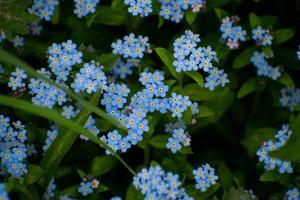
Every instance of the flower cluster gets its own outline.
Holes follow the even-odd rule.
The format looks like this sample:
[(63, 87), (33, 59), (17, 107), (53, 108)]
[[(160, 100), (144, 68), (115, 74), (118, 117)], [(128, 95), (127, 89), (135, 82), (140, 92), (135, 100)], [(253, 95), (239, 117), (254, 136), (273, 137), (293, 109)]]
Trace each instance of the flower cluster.
[(277, 67), (273, 67), (267, 63), (269, 62), (265, 59), (269, 57), (263, 52), (260, 53), (258, 52), (256, 50), (251, 58), (251, 61), (253, 64), (257, 69), (257, 74), (260, 76), (265, 76), (274, 80), (277, 80), (281, 75), (281, 74), (280, 70), (278, 66)]
[(24, 37), (17, 35), (13, 38), (12, 42), (14, 47), (18, 49), (22, 49), (24, 45)]
[(3, 200), (9, 200), (8, 194), (5, 188), (5, 185), (2, 183), (0, 183), (0, 199)]
[(281, 93), (280, 102), (283, 107), (287, 107), (290, 111), (291, 112), (293, 111), (295, 106), (299, 104), (300, 104), (300, 89), (298, 88), (283, 88), (282, 90), (281, 88)]
[(290, 161), (282, 160), (275, 158), (270, 156), (270, 153), (275, 150), (277, 150), (286, 144), (287, 141), (292, 133), (293, 132), (289, 129), (289, 125), (282, 125), (282, 129), (278, 131), (275, 135), (275, 141), (269, 140), (264, 142), (262, 146), (256, 153), (256, 154), (259, 158), (259, 162), (260, 161), (264, 163), (264, 168), (269, 171), (274, 170), (277, 165), (279, 173), (289, 173), (289, 174), (293, 172), (293, 169)]
[[(300, 60), (300, 44), (298, 47), (297, 56), (298, 60)], [(1, 35), (0, 37), (0, 43), (1, 41)]]
[(84, 178), (80, 184), (79, 189), (78, 187), (78, 192), (82, 194), (84, 196), (88, 196), (90, 194), (99, 187), (99, 181), (96, 179), (88, 177), (89, 178)]
[(220, 27), (220, 31), (222, 32), (222, 40), (225, 40), (227, 46), (231, 49), (238, 49), (240, 44), (240, 42), (242, 42), (246, 40), (246, 36), (247, 32), (240, 26), (237, 26), (237, 24), (240, 20), (241, 19), (237, 16), (233, 16), (231, 17), (227, 17), (223, 19), (222, 18), (222, 23)]
[(41, 18), (39, 19), (43, 19), (47, 21), (50, 21), (52, 16), (53, 16), (56, 6), (59, 4), (59, 0), (34, 0), (33, 4), (34, 4), (30, 9), (29, 7), (29, 12), (37, 15)]
[(42, 25), (38, 24), (40, 23), (34, 22), (36, 23), (31, 23), (28, 25), (30, 32), (30, 34), (34, 36), (38, 36), (40, 35), (43, 28)]
[(107, 79), (106, 76), (102, 70), (102, 66), (94, 61), (89, 62), (91, 63), (85, 63), (78, 73), (77, 73), (73, 83), (72, 82), (71, 86), (77, 94), (78, 93), (82, 91), (84, 91), (90, 94), (96, 92), (100, 89), (105, 89)]
[(299, 200), (300, 198), (300, 193), (298, 189), (299, 188), (294, 188), (290, 189), (286, 192), (285, 197), (286, 200)]
[(130, 13), (134, 16), (138, 16), (145, 17), (149, 15), (153, 11), (152, 6), (152, 0), (124, 0), (124, 3), (129, 6), (128, 11)]
[(192, 11), (196, 13), (197, 12), (206, 7), (206, 1), (204, 0), (191, 0), (187, 1), (179, 0), (160, 0), (158, 1), (162, 4), (161, 7), (159, 14), (161, 16), (165, 19), (168, 20), (178, 23), (183, 19), (184, 15), (184, 11), (188, 9), (188, 8), (192, 8)]
[(46, 152), (57, 136), (58, 134), (58, 129), (56, 125), (52, 125), (50, 129), (50, 130), (47, 131), (47, 137), (45, 141), (45, 145), (43, 147), (43, 151)]
[(168, 149), (169, 149), (174, 153), (175, 153), (182, 148), (182, 144), (184, 146), (189, 146), (190, 144), (191, 139), (190, 138), (185, 132), (184, 134), (184, 129), (180, 128), (182, 129), (174, 129), (173, 132), (172, 136), (168, 139), (168, 141), (166, 145)]
[(53, 198), (55, 195), (56, 185), (54, 181), (54, 179), (53, 177), (47, 187), (46, 191), (42, 199), (45, 200), (49, 200), (53, 199)]
[(213, 168), (208, 164), (204, 164), (198, 168), (194, 170), (193, 169), (194, 178), (196, 182), (196, 186), (195, 184), (196, 189), (200, 189), (203, 193), (204, 192), (210, 187), (215, 184), (216, 184), (216, 180), (218, 180), (218, 176), (215, 173), (215, 169)]
[(113, 76), (115, 79), (119, 78), (124, 80), (127, 76), (132, 74), (133, 72), (133, 68), (139, 67), (138, 66), (141, 60), (135, 59), (126, 59), (126, 61), (122, 61), (122, 60), (123, 59), (119, 58), (111, 69), (111, 72)]
[[(53, 108), (56, 104), (61, 105), (66, 102), (68, 101), (67, 96), (65, 92), (52, 85), (47, 81), (33, 78), (31, 78), (28, 87), (30, 89), (29, 93), (33, 96), (31, 99), (33, 103), (41, 106), (49, 108)], [(49, 78), (51, 77), (51, 73), (44, 68), (40, 68), (42, 69), (37, 72)]]
[(260, 26), (256, 27), (256, 28), (252, 30), (252, 39), (256, 41), (257, 45), (267, 46), (272, 45), (272, 43), (273, 37), (268, 29), (264, 29)]
[(166, 172), (159, 166), (157, 166), (148, 168), (143, 168), (133, 179), (133, 184), (136, 189), (140, 190), (143, 195), (145, 195), (145, 199), (163, 199), (170, 200), (172, 199), (177, 200), (181, 199), (182, 200), (192, 200), (192, 198), (187, 195), (183, 187), (181, 185), (183, 184), (179, 180), (179, 176), (170, 172)]
[[(85, 128), (89, 131), (95, 135), (98, 135), (100, 133), (100, 129), (97, 128), (95, 124), (96, 124), (96, 122), (94, 118), (90, 115), (84, 125), (84, 129)], [(82, 135), (80, 135), (80, 138), (87, 141), (89, 139), (86, 136)]]
[(173, 52), (174, 60), (173, 64), (177, 72), (186, 71), (196, 71), (200, 69), (210, 74), (205, 78), (206, 82), (205, 87), (211, 89), (209, 90), (213, 90), (220, 85), (225, 86), (225, 84), (229, 82), (227, 75), (223, 70), (219, 70), (213, 66), (213, 61), (218, 62), (218, 59), (216, 53), (210, 46), (206, 47), (197, 47), (201, 40), (198, 34), (195, 34), (189, 30), (185, 30), (185, 34), (175, 40), (174, 45), (174, 54)]
[(112, 43), (111, 47), (113, 48), (113, 54), (122, 56), (122, 57), (126, 59), (129, 58), (138, 59), (136, 58), (142, 59), (144, 55), (144, 53), (146, 53), (150, 52), (150, 45), (148, 42), (148, 37), (144, 37), (140, 35), (136, 37), (135, 34), (131, 33), (123, 38), (123, 40), (119, 39), (116, 42)]
[(51, 70), (56, 76), (56, 80), (61, 81), (66, 81), (71, 71), (73, 66), (82, 62), (82, 52), (78, 51), (77, 49), (77, 45), (70, 40), (67, 41), (60, 44), (53, 43), (48, 49), (48, 63)]
[(8, 86), (14, 90), (14, 91), (25, 86), (25, 83), (22, 81), (27, 78), (27, 75), (24, 70), (18, 67), (16, 67), (16, 71), (12, 72), (11, 75), (10, 80), (9, 78)]
[(118, 196), (114, 197), (113, 197), (109, 200), (123, 200)]
[(0, 30), (0, 42), (4, 41), (6, 39), (6, 35), (4, 31), (1, 29)]
[(0, 147), (1, 167), (1, 171), (5, 174), (9, 174), (14, 177), (20, 177), (26, 173), (27, 173), (26, 165), (27, 153), (27, 148), (25, 143), (27, 140), (27, 132), (24, 125), (19, 121), (13, 122), (11, 126), (10, 122), (10, 118), (3, 116), (5, 115), (0, 115)]
[(97, 4), (101, 1), (99, 0), (74, 0), (75, 6), (74, 13), (80, 18), (87, 15), (91, 13), (95, 13)]
[[(148, 113), (152, 113), (156, 111), (162, 113), (169, 111), (172, 113), (172, 117), (182, 119), (182, 113), (193, 105), (188, 96), (183, 96), (173, 92), (170, 97), (166, 97), (169, 87), (163, 83), (164, 77), (163, 73), (158, 71), (152, 73), (144, 71), (140, 75), (139, 81), (144, 87), (139, 91), (133, 94), (128, 105), (126, 106), (128, 94), (131, 92), (125, 84), (117, 84), (111, 83), (105, 91), (101, 104), (105, 106), (108, 113), (128, 129), (128, 134), (124, 137), (116, 130), (109, 132), (107, 136), (103, 136), (102, 140), (106, 142), (114, 151), (120, 150), (125, 153), (131, 146), (136, 144), (143, 139), (143, 133), (149, 131), (148, 119), (146, 119)], [(109, 153), (111, 152), (107, 151), (105, 152)]]

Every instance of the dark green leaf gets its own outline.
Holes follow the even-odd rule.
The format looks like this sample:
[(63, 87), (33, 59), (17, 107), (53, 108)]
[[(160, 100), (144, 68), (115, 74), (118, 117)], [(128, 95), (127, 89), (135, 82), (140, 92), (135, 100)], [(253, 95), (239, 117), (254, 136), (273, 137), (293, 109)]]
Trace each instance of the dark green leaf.
[(159, 149), (164, 149), (168, 148), (166, 146), (167, 141), (169, 137), (168, 135), (159, 135), (152, 137), (149, 142), (151, 146), (152, 146)]
[(295, 87), (294, 81), (293, 80), (288, 73), (285, 72), (285, 74), (284, 72), (278, 80), (279, 82), (288, 87)]
[(239, 90), (237, 94), (237, 98), (241, 98), (253, 92), (258, 90), (259, 88), (259, 84), (258, 84), (256, 79), (255, 78), (251, 78), (251, 79), (244, 83)]
[(126, 200), (142, 200), (144, 199), (142, 193), (140, 191), (136, 190), (134, 186), (132, 185), (130, 185), (127, 191), (126, 196)]
[(253, 13), (250, 13), (249, 16), (249, 20), (251, 28), (253, 29), (261, 25), (261, 21), (259, 17)]
[(220, 188), (220, 184), (218, 183), (216, 183), (216, 184), (208, 188), (209, 189), (205, 192), (202, 192), (194, 187), (196, 186), (194, 185), (190, 185), (186, 187), (186, 190), (188, 194), (196, 200), (201, 200), (206, 199), (212, 195)]
[(253, 47), (250, 47), (246, 49), (237, 55), (233, 62), (233, 67), (234, 69), (238, 69), (244, 67), (250, 63), (251, 56), (253, 55), (254, 49)]
[(208, 107), (204, 106), (199, 106), (199, 112), (196, 116), (196, 118), (201, 118), (208, 117), (214, 114), (214, 111)]
[(276, 44), (280, 44), (285, 42), (292, 38), (294, 36), (295, 32), (294, 30), (290, 29), (278, 29), (280, 30), (276, 30), (274, 33), (274, 37)]
[(128, 23), (128, 14), (126, 10), (119, 10), (117, 11), (108, 6), (98, 6), (97, 9), (96, 13), (93, 14), (88, 17), (86, 23), (89, 28), (93, 23), (98, 23), (106, 25), (117, 26), (125, 24), (127, 21)]
[(214, 9), (217, 16), (220, 21), (223, 21), (221, 20), (228, 16), (230, 15), (225, 11), (219, 8), (216, 8)]
[(24, 176), (24, 181), (25, 185), (30, 185), (34, 183), (41, 177), (43, 173), (43, 169), (40, 167), (36, 165), (27, 165), (27, 169), (28, 171)]
[(194, 12), (190, 9), (186, 11), (185, 14), (186, 21), (187, 21), (189, 25), (192, 25), (195, 20), (197, 16), (197, 13)]
[(257, 150), (260, 148), (264, 141), (266, 141), (272, 138), (276, 132), (277, 130), (273, 128), (261, 128), (259, 129), (251, 130), (247, 132), (246, 137), (242, 142), (243, 146), (247, 149), (249, 156), (251, 157), (255, 156)]

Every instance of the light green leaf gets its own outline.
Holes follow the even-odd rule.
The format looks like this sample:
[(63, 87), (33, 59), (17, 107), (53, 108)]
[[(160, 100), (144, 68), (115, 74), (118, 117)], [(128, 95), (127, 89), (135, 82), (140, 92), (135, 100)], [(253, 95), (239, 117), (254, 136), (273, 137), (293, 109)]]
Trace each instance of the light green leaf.
[(204, 83), (204, 79), (201, 73), (200, 73), (196, 71), (187, 71), (189, 72), (185, 72), (185, 74), (192, 78), (200, 87), (203, 87)]
[(60, 14), (60, 5), (57, 5), (54, 11), (54, 13), (51, 19), (51, 22), (56, 25), (58, 23)]
[(285, 42), (292, 38), (294, 36), (295, 32), (294, 30), (290, 29), (278, 29), (280, 30), (276, 30), (274, 33), (274, 37), (276, 44), (280, 44)]
[(177, 73), (173, 65), (173, 57), (170, 52), (169, 53), (166, 49), (159, 47), (154, 49), (156, 50), (155, 51), (160, 58), (168, 69), (173, 76), (174, 77), (178, 80), (180, 79), (179, 74), (180, 73)]
[(259, 84), (258, 84), (256, 79), (255, 78), (251, 78), (251, 79), (244, 83), (239, 90), (237, 94), (237, 98), (241, 98), (249, 94), (258, 90), (259, 88)]
[(77, 169), (77, 173), (78, 173), (81, 179), (85, 179), (87, 176), (85, 172), (79, 169)]
[(95, 157), (91, 164), (90, 169), (90, 174), (91, 174), (95, 177), (100, 176), (106, 173), (111, 170), (111, 168), (115, 165), (116, 161), (114, 158), (108, 155), (101, 155), (103, 156)]

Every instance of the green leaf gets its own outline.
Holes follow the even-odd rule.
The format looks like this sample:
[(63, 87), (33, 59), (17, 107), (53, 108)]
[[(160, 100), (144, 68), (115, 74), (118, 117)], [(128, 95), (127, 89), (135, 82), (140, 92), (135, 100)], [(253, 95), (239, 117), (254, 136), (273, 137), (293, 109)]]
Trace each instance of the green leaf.
[(193, 152), (190, 146), (183, 146), (179, 151), (180, 153), (185, 154), (193, 154)]
[(250, 13), (249, 16), (249, 20), (251, 28), (253, 29), (261, 25), (261, 21), (259, 17), (253, 13)]
[[(8, 106), (28, 112), (38, 116), (43, 117), (51, 121), (55, 122), (59, 125), (71, 130), (63, 133), (64, 134), (59, 134), (44, 156), (41, 162), (41, 165), (44, 169), (44, 174), (47, 175), (47, 179), (43, 178), (42, 183), (45, 183), (44, 186), (48, 184), (45, 184), (50, 181), (51, 177), (51, 171), (52, 175), (58, 164), (61, 160), (63, 156), (59, 154), (65, 153), (70, 149), (65, 149), (66, 145), (67, 147), (75, 141), (67, 141), (70, 137), (74, 140), (74, 135), (78, 136), (79, 133), (89, 138), (93, 142), (94, 142), (103, 148), (107, 150), (112, 151), (110, 147), (95, 135), (73, 121), (69, 120), (65, 118), (55, 111), (51, 109), (44, 108), (36, 105), (34, 105), (25, 101), (3, 95), (0, 95), (0, 105)], [(116, 152), (113, 156), (117, 158), (132, 174), (136, 174)], [(61, 140), (62, 144), (58, 144)]]
[(231, 187), (228, 193), (227, 190), (223, 195), (222, 200), (240, 200), (241, 194), (244, 192), (236, 189), (237, 188)]
[(256, 79), (255, 78), (251, 78), (251, 79), (244, 83), (239, 90), (237, 94), (237, 98), (241, 98), (247, 95), (248, 95), (253, 92), (257, 91), (259, 88), (259, 84), (258, 84)]
[(57, 5), (54, 11), (53, 15), (51, 19), (51, 22), (56, 25), (57, 24), (59, 20), (60, 10), (60, 5)]
[(112, 157), (108, 155), (101, 155), (103, 156), (95, 157), (91, 164), (90, 169), (90, 174), (91, 174), (95, 177), (100, 176), (106, 173), (111, 170), (114, 165), (116, 164), (116, 160)]
[(0, 59), (8, 64), (15, 66), (17, 66), (25, 70), (26, 72), (29, 76), (37, 78), (49, 82), (49, 84), (53, 85), (59, 89), (63, 90), (69, 97), (73, 99), (85, 108), (89, 109), (100, 117), (108, 121), (114, 125), (126, 131), (126, 128), (122, 126), (113, 118), (107, 114), (107, 113), (96, 106), (91, 104), (87, 101), (78, 95), (76, 94), (71, 90), (59, 84), (44, 76), (39, 73), (34, 69), (16, 57), (11, 54), (0, 48)]
[(216, 8), (214, 9), (217, 16), (220, 21), (221, 21), (226, 17), (230, 15), (226, 12), (226, 11), (219, 8)]
[(288, 87), (295, 87), (294, 81), (293, 80), (288, 73), (285, 72), (285, 74), (284, 72), (278, 80), (278, 82), (279, 82)]
[(261, 16), (260, 18), (261, 24), (263, 27), (267, 27), (270, 28), (277, 23), (278, 23), (278, 17), (276, 16)]
[(152, 137), (149, 142), (151, 146), (152, 146), (159, 149), (164, 149), (168, 148), (166, 146), (167, 141), (169, 137), (168, 135), (159, 135)]
[(136, 190), (134, 186), (132, 185), (130, 185), (127, 191), (126, 196), (126, 200), (142, 200), (144, 199), (142, 193), (140, 191)]
[(221, 164), (218, 168), (219, 182), (220, 182), (222, 187), (226, 190), (231, 189), (229, 188), (233, 185), (233, 181), (232, 176), (233, 176), (229, 169), (223, 164)]
[(128, 12), (127, 14), (126, 10), (113, 10), (111, 7), (107, 6), (98, 6), (97, 9), (96, 13), (93, 14), (87, 17), (87, 19), (86, 23), (89, 28), (93, 23), (98, 23), (106, 25), (115, 26), (123, 25), (128, 22)]
[(24, 181), (25, 185), (30, 185), (36, 182), (41, 177), (43, 173), (43, 169), (40, 167), (36, 165), (27, 165), (27, 169), (28, 171), (24, 176)]
[(263, 182), (274, 182), (285, 181), (289, 180), (289, 175), (287, 174), (280, 174), (277, 170), (275, 171), (270, 171), (264, 172), (261, 176), (259, 180)]
[(185, 122), (189, 124), (192, 120), (192, 111), (190, 107), (189, 107), (183, 112), (182, 117)]
[(111, 4), (111, 8), (114, 10), (118, 9), (119, 8), (124, 6), (124, 4), (122, 0), (113, 0)]
[(118, 55), (114, 55), (113, 53), (109, 53), (107, 54), (103, 54), (100, 56), (98, 56), (94, 59), (97, 61), (102, 65), (106, 67), (110, 67), (114, 65), (119, 57)]
[(186, 20), (189, 25), (192, 25), (195, 20), (197, 16), (197, 13), (193, 12), (192, 9), (190, 9), (185, 12), (185, 16)]
[(244, 67), (249, 64), (254, 51), (254, 48), (252, 47), (250, 47), (246, 49), (237, 55), (233, 62), (233, 68), (235, 69), (239, 69), (243, 67)]
[(295, 32), (294, 30), (290, 29), (278, 29), (280, 30), (276, 30), (274, 33), (274, 37), (276, 44), (280, 44), (285, 42), (292, 38), (294, 36)]
[(158, 19), (158, 23), (157, 27), (158, 29), (162, 27), (165, 21), (165, 19), (161, 16), (159, 16)]
[(77, 169), (77, 173), (78, 173), (81, 179), (85, 179), (87, 176), (85, 172), (79, 169)]
[(270, 128), (261, 128), (257, 129), (248, 131), (246, 135), (247, 135), (245, 139), (241, 142), (243, 145), (247, 150), (250, 157), (254, 157), (256, 153), (256, 151), (260, 148), (264, 141), (266, 141), (272, 138), (276, 132), (277, 130), (278, 129)]
[(177, 73), (173, 65), (173, 57), (166, 49), (159, 47), (154, 49), (156, 50), (155, 51), (160, 58), (168, 69), (173, 76), (174, 77), (178, 80), (180, 79), (179, 74), (180, 73)]
[(185, 72), (185, 74), (192, 78), (200, 87), (203, 87), (204, 85), (204, 79), (201, 73), (200, 73), (196, 71), (188, 71), (190, 72)]
[(287, 142), (287, 144), (278, 150), (271, 152), (271, 156), (273, 156), (273, 157), (285, 160), (288, 160), (292, 162), (300, 160), (300, 154), (298, 153), (300, 149), (300, 113), (296, 118), (292, 118), (290, 122), (290, 126), (292, 131), (292, 135), (290, 137)]
[(223, 96), (227, 95), (230, 90), (227, 88), (217, 88), (213, 91), (211, 91), (206, 88), (201, 88), (198, 84), (192, 83), (191, 84), (187, 84), (184, 88), (184, 93), (189, 96), (192, 101), (207, 101), (216, 100), (222, 97)]
[(194, 185), (190, 185), (186, 187), (186, 192), (192, 197), (196, 200), (202, 200), (206, 199), (211, 196), (220, 188), (220, 184), (218, 183), (216, 183), (216, 184), (208, 188), (209, 189), (205, 192), (202, 192), (194, 187), (196, 186)]
[(201, 118), (208, 117), (212, 115), (214, 115), (214, 111), (208, 107), (204, 106), (199, 106), (199, 113), (197, 113), (196, 118)]

